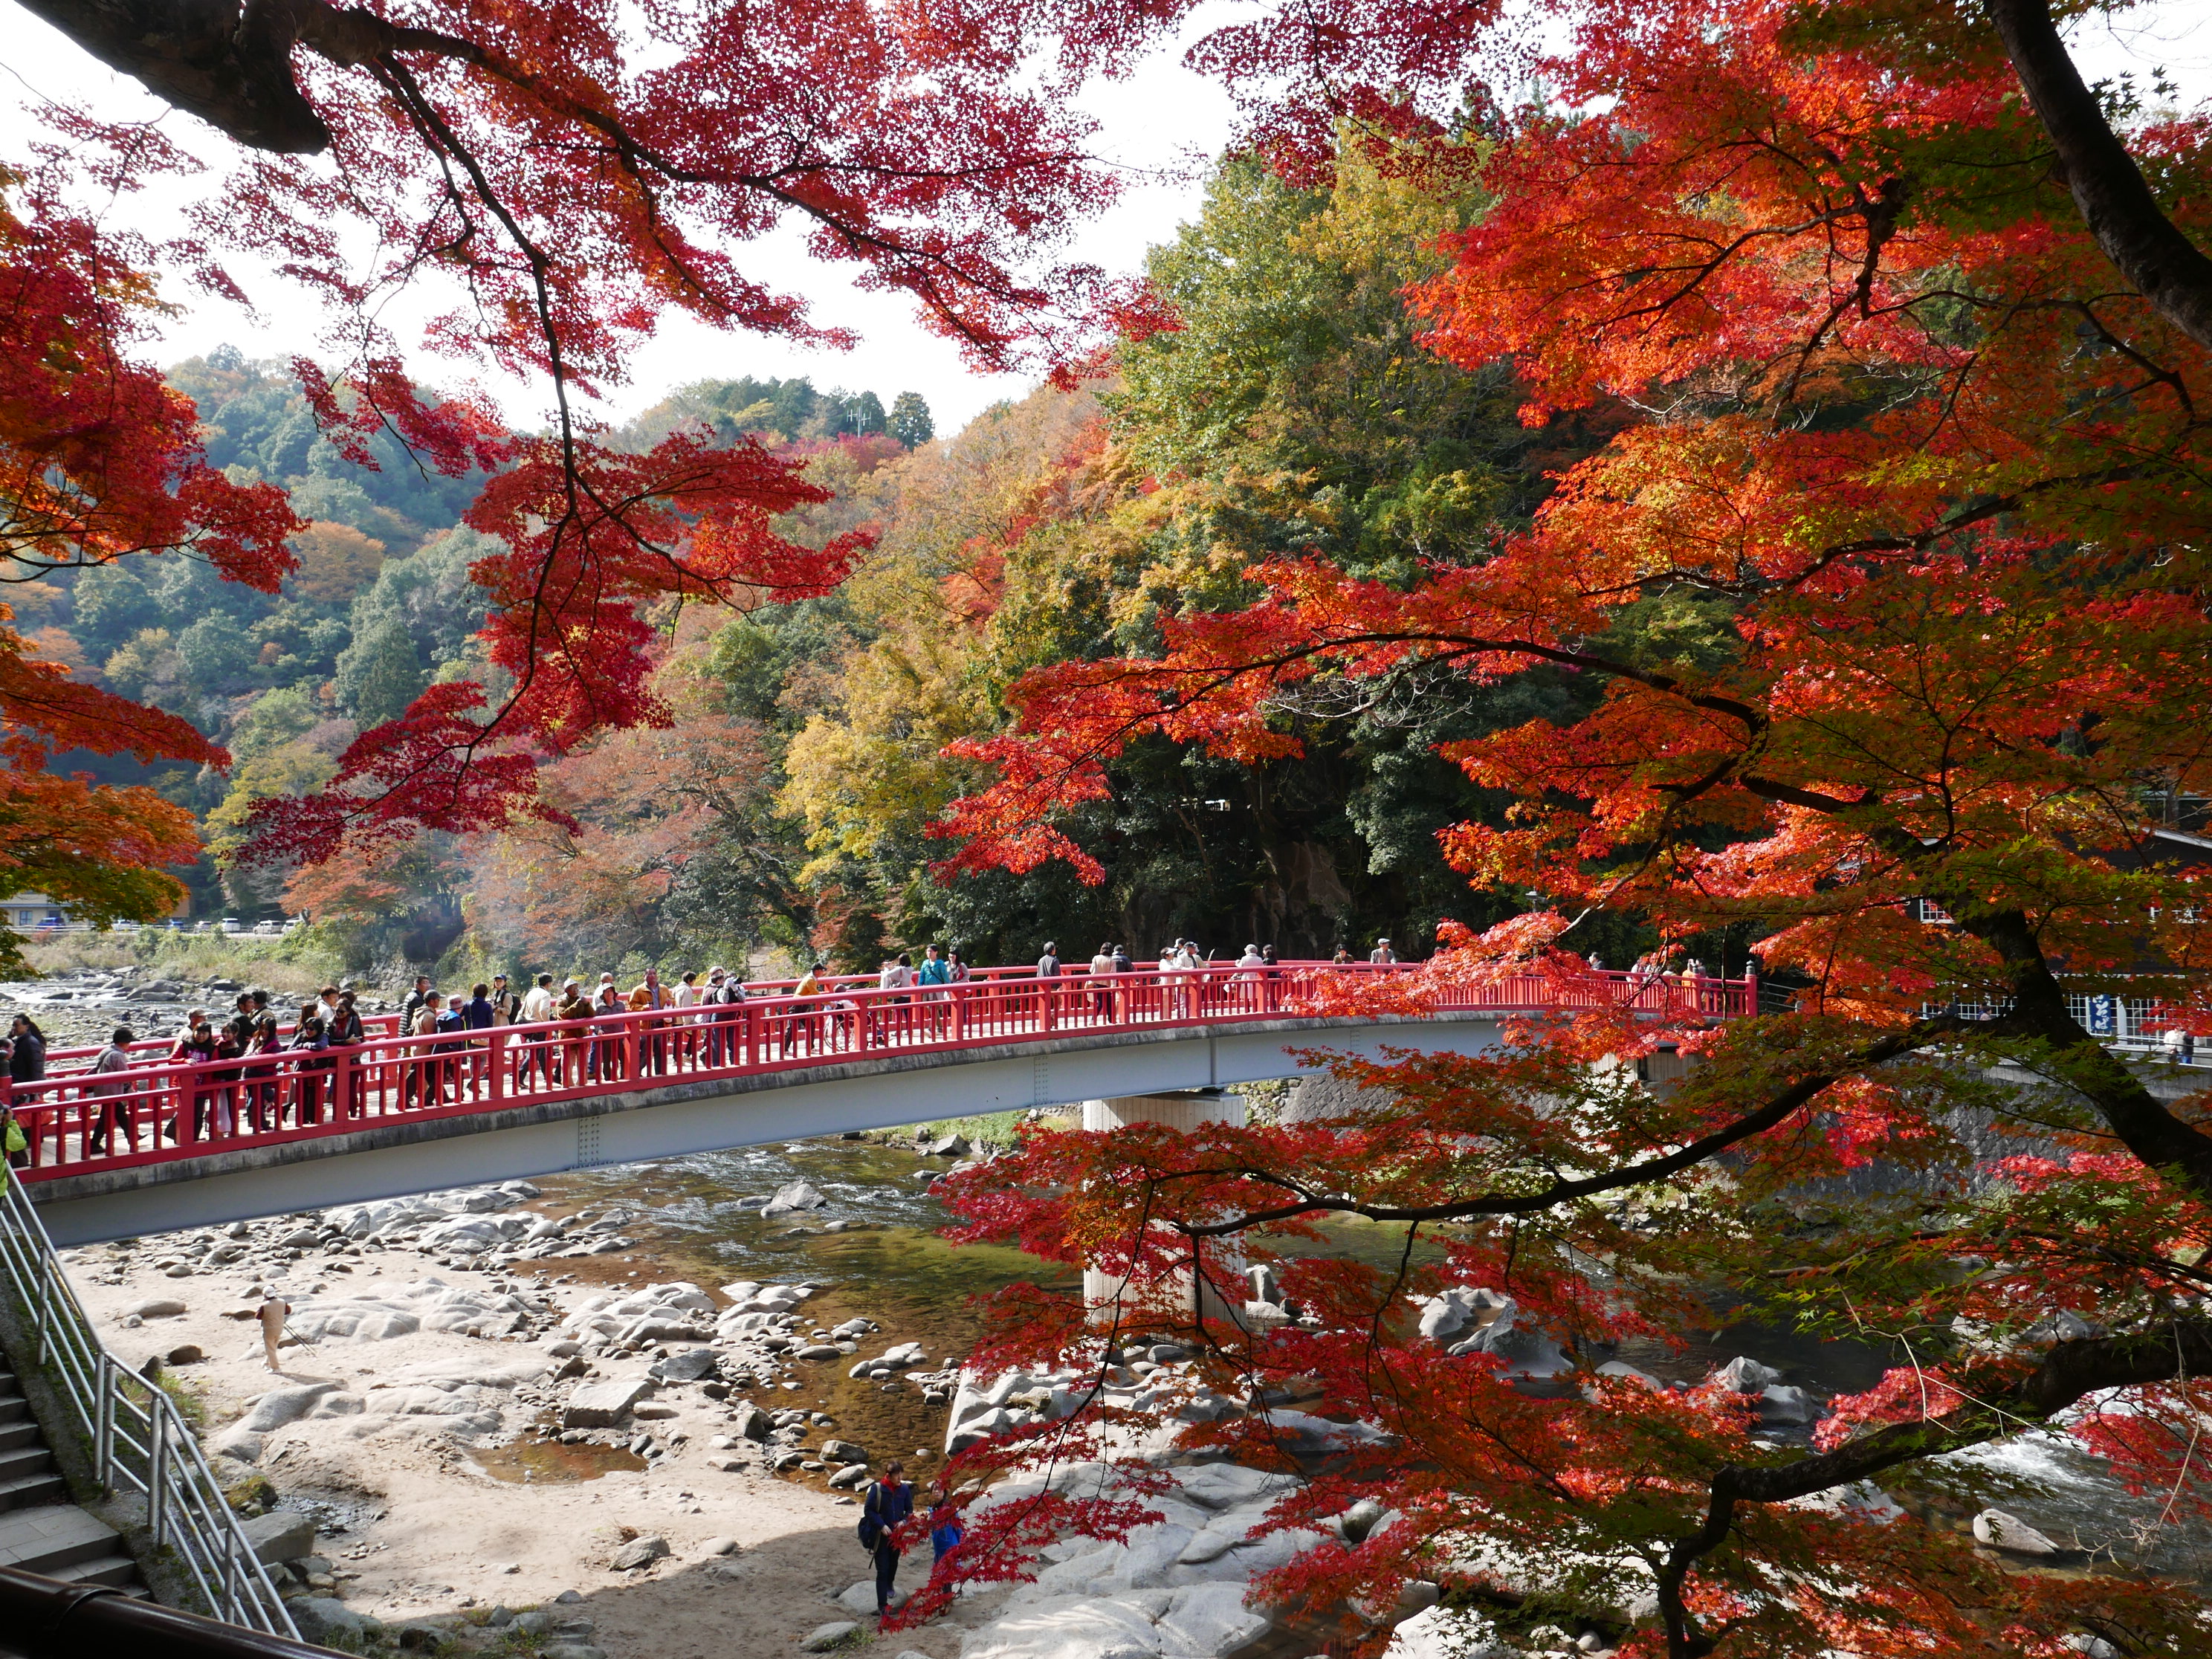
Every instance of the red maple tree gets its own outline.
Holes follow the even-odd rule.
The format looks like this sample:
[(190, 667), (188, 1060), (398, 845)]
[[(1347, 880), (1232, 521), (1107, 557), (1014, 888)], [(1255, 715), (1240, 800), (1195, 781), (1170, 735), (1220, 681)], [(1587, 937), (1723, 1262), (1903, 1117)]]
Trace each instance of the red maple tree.
[[(1109, 197), (1113, 174), (1087, 155), (1062, 94), (1112, 48), (1014, 7), (982, 16), (821, 0), (767, 8), (577, 6), (214, 7), (37, 0), (31, 8), (93, 53), (236, 143), (241, 159), (205, 187), (185, 183), (200, 164), (147, 128), (48, 110), (94, 183), (190, 190), (196, 268), (216, 283), (225, 250), (255, 253), (327, 302), (332, 362), (296, 364), (325, 434), (356, 463), (380, 429), (451, 476), (481, 467), (495, 478), (470, 518), (509, 548), (475, 573), (495, 599), (489, 652), (511, 687), (435, 686), (399, 720), (362, 734), (328, 789), (305, 802), (268, 802), (258, 823), (262, 857), (319, 860), (354, 838), (490, 826), (535, 803), (531, 769), (602, 728), (665, 718), (648, 691), (637, 602), (669, 594), (738, 604), (822, 592), (842, 578), (861, 538), (804, 547), (770, 533), (771, 518), (816, 496), (793, 459), (678, 432), (642, 455), (610, 450), (583, 400), (623, 377), (629, 352), (674, 310), (726, 327), (841, 344), (845, 337), (810, 322), (805, 301), (747, 277), (736, 250), (783, 223), (803, 225), (817, 257), (854, 264), (864, 286), (905, 292), (976, 361), (1003, 366), (1030, 349), (1065, 356), (1089, 316), (1115, 297), (1092, 268), (1050, 263), (1050, 246), (1072, 217)], [(396, 293), (434, 275), (454, 298), (424, 343), (431, 354), (532, 378), (547, 390), (545, 433), (506, 433), (481, 399), (427, 395), (428, 374), (380, 319)], [(1058, 40), (1061, 62), (1040, 78), (1036, 52)]]
[[(1062, 664), (1018, 687), (1018, 731), (969, 748), (1000, 781), (947, 814), (953, 869), (1087, 860), (1054, 818), (1105, 790), (1105, 763), (1156, 734), (1254, 763), (1296, 750), (1286, 693), (1447, 666), (1484, 684), (1555, 664), (1603, 684), (1594, 711), (1454, 744), (1470, 782), (1513, 802), (1504, 818), (1439, 827), (1449, 855), (1476, 884), (1546, 894), (1553, 908), (1482, 939), (1448, 936), (1431, 978), (1539, 969), (1577, 988), (1571, 919), (1593, 907), (1632, 911), (1674, 939), (1747, 923), (1790, 1006), (1733, 1025), (1595, 1016), (1525, 1023), (1498, 1054), (1346, 1068), (1385, 1103), (1299, 1126), (1043, 1134), (954, 1188), (963, 1233), (1133, 1276), (1109, 1339), (1066, 1301), (1010, 1294), (985, 1364), (1089, 1364), (1100, 1384), (1076, 1414), (969, 1455), (979, 1470), (1116, 1454), (1138, 1413), (1104, 1345), (1135, 1328), (1200, 1345), (1194, 1378), (1153, 1388), (1155, 1410), (1206, 1384), (1379, 1429), (1319, 1456), (1258, 1409), (1184, 1429), (1181, 1441), (1306, 1475), (1267, 1524), (1311, 1528), (1367, 1497), (1390, 1513), (1371, 1533), (1322, 1536), (1258, 1585), (1262, 1596), (1377, 1641), (1401, 1583), (1428, 1578), (1480, 1606), (1583, 1619), (1634, 1654), (2060, 1653), (2093, 1633), (2127, 1653), (2195, 1651), (2203, 1632), (2194, 1597), (2141, 1577), (2009, 1573), (1952, 1529), (1990, 1488), (1949, 1455), (2034, 1431), (2073, 1438), (2160, 1499), (2161, 1524), (2203, 1505), (2199, 1445), (2212, 1344), (2199, 1260), (2212, 1233), (2212, 1134), (2201, 1099), (2115, 1057), (2087, 1027), (2088, 998), (2117, 998), (2160, 1027), (2208, 1029), (2197, 842), (2171, 811), (2210, 794), (2205, 494), (2207, 131), (2202, 120), (2136, 114), (2128, 155), (2033, 5), (1976, 15), (1861, 5), (1620, 4), (1565, 10), (1565, 46), (1534, 65), (1550, 104), (1490, 115), (1480, 145), (1439, 144), (1401, 99), (1388, 133), (1405, 165), (1480, 166), (1497, 205), (1450, 244), (1451, 267), (1412, 297), (1450, 361), (1519, 365), (1532, 424), (1608, 399), (1638, 416), (1488, 556), (1396, 587), (1292, 558), (1250, 572), (1265, 597), (1245, 610), (1174, 619), (1158, 657)], [(1598, 1369), (1611, 1353), (1744, 1320), (1858, 1343), (1890, 1365), (1878, 1383), (1830, 1399), (1810, 1439), (1763, 1433), (1758, 1392)], [(1504, 1349), (1425, 1340), (1412, 1301), (1457, 1285), (1493, 1291), (1563, 1352), (1570, 1388), (1532, 1386)], [(1662, 591), (1697, 593), (1733, 624), (1724, 660), (1677, 659), (1615, 628), (1626, 606)], [(1303, 1322), (1193, 1321), (1189, 1274), (1212, 1273), (1237, 1305), (1231, 1248), (1271, 1261)], [(998, 1505), (943, 1583), (1018, 1571), (1020, 1505)], [(1404, 1229), (1403, 1258), (1377, 1267), (1314, 1251), (1346, 1215)], [(1666, 1045), (1695, 1057), (1679, 1085), (1650, 1088), (1625, 1064)], [(2096, 133), (2136, 183), (2093, 177)], [(1347, 987), (1319, 994), (1319, 1012), (1372, 1001)]]
[[(301, 526), (276, 489), (236, 486), (204, 463), (191, 404), (123, 352), (144, 331), (152, 293), (143, 246), (109, 236), (56, 201), (51, 177), (0, 171), (0, 578), (20, 583), (132, 556), (164, 554), (202, 556), (228, 579), (273, 592), (293, 562), (284, 538)], [(191, 860), (198, 843), (191, 814), (146, 788), (103, 786), (52, 769), (55, 757), (70, 750), (223, 765), (228, 757), (187, 722), (80, 681), (13, 627), (14, 610), (0, 605), (0, 862), (9, 892), (37, 891), (88, 921), (151, 920), (169, 911), (183, 891), (163, 866)], [(15, 936), (0, 930), (0, 972), (25, 971)]]

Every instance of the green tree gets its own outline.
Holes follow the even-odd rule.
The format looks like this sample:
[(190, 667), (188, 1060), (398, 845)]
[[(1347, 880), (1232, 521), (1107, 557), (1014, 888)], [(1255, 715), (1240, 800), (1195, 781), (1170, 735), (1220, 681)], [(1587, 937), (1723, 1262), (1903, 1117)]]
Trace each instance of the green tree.
[(883, 404), (874, 392), (862, 392), (849, 401), (845, 417), (845, 429), (860, 436), (885, 432), (887, 425), (887, 417)]
[(191, 692), (204, 698), (229, 695), (247, 689), (252, 683), (256, 649), (252, 642), (232, 619), (220, 616), (204, 616), (176, 635), (175, 647), (182, 674)]
[(908, 390), (899, 393), (893, 402), (884, 429), (896, 441), (910, 448), (931, 441), (934, 434), (933, 421), (928, 404), (920, 393)]
[(427, 685), (427, 675), (413, 635), (402, 617), (386, 614), (355, 639), (337, 659), (334, 686), (339, 701), (362, 726), (376, 726), (397, 718)]

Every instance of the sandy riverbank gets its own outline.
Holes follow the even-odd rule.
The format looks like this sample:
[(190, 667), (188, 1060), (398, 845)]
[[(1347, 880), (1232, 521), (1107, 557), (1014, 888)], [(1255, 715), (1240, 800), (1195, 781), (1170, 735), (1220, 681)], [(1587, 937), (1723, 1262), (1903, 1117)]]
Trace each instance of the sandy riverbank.
[[(559, 1638), (518, 1636), (471, 1621), (579, 1594), (557, 1611), (574, 1635), (613, 1659), (706, 1659), (787, 1651), (824, 1622), (851, 1616), (832, 1602), (866, 1572), (850, 1499), (822, 1488), (821, 1474), (772, 1474), (773, 1457), (837, 1433), (835, 1423), (787, 1429), (764, 1443), (738, 1432), (747, 1401), (783, 1413), (827, 1404), (845, 1367), (720, 1342), (717, 1353), (757, 1382), (715, 1400), (715, 1380), (656, 1382), (641, 1413), (568, 1445), (544, 1437), (578, 1386), (640, 1380), (684, 1341), (565, 1356), (562, 1328), (591, 1297), (662, 1281), (635, 1248), (546, 1261), (511, 1243), (489, 1260), (467, 1242), (409, 1245), (380, 1237), (326, 1243), (326, 1217), (305, 1216), (66, 1252), (78, 1291), (115, 1352), (127, 1361), (201, 1350), (167, 1371), (205, 1412), (208, 1443), (253, 1455), (216, 1455), (218, 1471), (273, 1482), (283, 1507), (317, 1516), (328, 1581), (300, 1587), (389, 1626), (435, 1616), (464, 1646), (528, 1651)], [(295, 1307), (295, 1327), (319, 1338), (283, 1349), (281, 1377), (264, 1369), (258, 1326), (237, 1316), (272, 1285)], [(887, 1639), (884, 1649), (952, 1659), (963, 1627), (950, 1622)], [(544, 1194), (488, 1212), (495, 1221), (574, 1217), (574, 1203)], [(671, 1553), (641, 1569), (614, 1571), (615, 1555), (635, 1538), (663, 1538)], [(307, 1395), (304, 1413), (254, 1436), (238, 1425), (287, 1415)], [(900, 1343), (898, 1330), (869, 1333), (868, 1353)], [(715, 1286), (702, 1287), (720, 1314), (732, 1304)], [(870, 1448), (878, 1462), (916, 1449)], [(626, 1449), (649, 1434), (645, 1458)], [(180, 1313), (139, 1311), (177, 1302)]]

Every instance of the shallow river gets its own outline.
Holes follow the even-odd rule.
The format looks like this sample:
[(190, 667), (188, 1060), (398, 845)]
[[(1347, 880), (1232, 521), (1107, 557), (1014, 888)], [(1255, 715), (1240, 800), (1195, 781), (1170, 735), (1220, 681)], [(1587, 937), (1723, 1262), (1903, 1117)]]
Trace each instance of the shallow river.
[[(711, 1287), (738, 1279), (808, 1282), (822, 1287), (806, 1310), (822, 1327), (861, 1314), (884, 1328), (874, 1344), (921, 1340), (933, 1364), (965, 1355), (981, 1328), (975, 1300), (1010, 1283), (1029, 1279), (1062, 1294), (1077, 1294), (1077, 1275), (1010, 1249), (949, 1245), (939, 1234), (947, 1215), (918, 1176), (946, 1163), (870, 1141), (823, 1139), (564, 1175), (541, 1182), (548, 1194), (578, 1204), (621, 1202), (639, 1213), (625, 1229), (653, 1266), (637, 1276), (688, 1278)], [(2212, 1527), (2171, 1512), (2163, 1496), (2133, 1497), (2109, 1478), (2100, 1461), (2047, 1437), (2032, 1437), (1978, 1458), (2021, 1486), (1996, 1499), (2063, 1544), (2152, 1572), (2212, 1583)], [(1868, 1388), (1889, 1362), (1876, 1348), (1807, 1340), (1756, 1326), (1736, 1326), (1674, 1352), (1657, 1343), (1625, 1347), (1620, 1356), (1662, 1377), (1695, 1380), (1737, 1354), (1747, 1354), (1821, 1395)], [(939, 1461), (945, 1418), (910, 1387), (885, 1391), (825, 1366), (820, 1386), (786, 1401), (829, 1411), (842, 1433), (927, 1468)], [(1403, 1241), (1400, 1230), (1355, 1222), (1331, 1228), (1329, 1249), (1382, 1266), (1395, 1265)], [(827, 1209), (768, 1222), (736, 1202), (803, 1177), (830, 1198)], [(537, 1479), (585, 1473), (558, 1468), (559, 1448), (548, 1448)], [(1966, 1511), (1942, 1520), (1963, 1527)]]

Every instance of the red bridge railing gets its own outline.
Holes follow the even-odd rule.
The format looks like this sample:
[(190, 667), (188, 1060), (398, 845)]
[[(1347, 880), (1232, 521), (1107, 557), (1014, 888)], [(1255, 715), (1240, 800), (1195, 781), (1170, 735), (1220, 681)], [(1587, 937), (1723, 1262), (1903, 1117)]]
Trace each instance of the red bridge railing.
[[(794, 996), (791, 982), (753, 988), (745, 1003), (644, 1011), (410, 1037), (386, 1028), (358, 1044), (319, 1050), (285, 1049), (202, 1063), (155, 1058), (109, 1073), (75, 1070), (10, 1086), (9, 1105), (29, 1142), (21, 1178), (30, 1183), (87, 1170), (189, 1160), (220, 1151), (345, 1134), (387, 1119), (468, 1116), (515, 1104), (617, 1095), (674, 1083), (807, 1069), (879, 1054), (939, 1052), (1085, 1032), (1226, 1026), (1305, 1012), (1323, 978), (1407, 972), (1404, 967), (1290, 963), (1271, 970), (1229, 967), (1044, 978), (1028, 969), (987, 970), (960, 984), (880, 990), (871, 979), (833, 981), (815, 995)], [(1663, 1017), (1732, 1018), (1756, 1011), (1753, 981), (1612, 974), (1571, 988), (1534, 975), (1443, 994), (1435, 1011), (1537, 1012), (1620, 1006)]]

